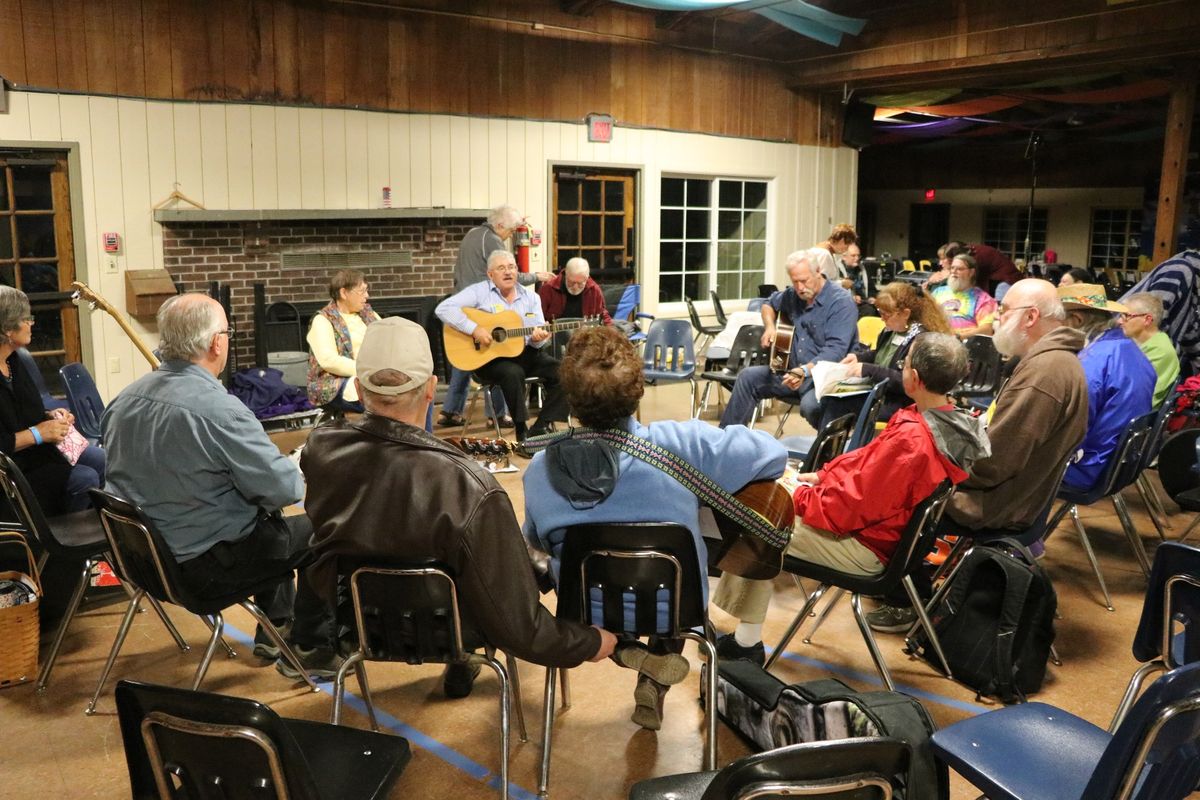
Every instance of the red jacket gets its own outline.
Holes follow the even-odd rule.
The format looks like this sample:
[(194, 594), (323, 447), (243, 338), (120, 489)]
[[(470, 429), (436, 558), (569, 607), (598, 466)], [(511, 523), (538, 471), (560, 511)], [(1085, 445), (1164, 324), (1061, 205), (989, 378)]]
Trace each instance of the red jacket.
[(868, 445), (835, 458), (819, 472), (820, 482), (813, 486), (799, 486), (794, 493), (795, 511), (807, 525), (829, 531), (840, 536), (852, 536), (869, 549), (885, 564), (890, 559), (915, 507), (930, 495), (943, 480), (949, 479), (956, 485), (969, 476), (955, 465), (937, 448), (928, 425), (914, 405), (896, 411), (885, 429)]
[(969, 249), (976, 261), (976, 283), (979, 287), (993, 296), (999, 283), (1007, 283), (1012, 284), (1024, 277), (1016, 268), (1012, 260), (1004, 253), (990, 246), (982, 244), (970, 244)]
[[(566, 290), (563, 279), (563, 272), (541, 285), (538, 289), (545, 319), (550, 322), (561, 316), (566, 304)], [(612, 325), (612, 320), (606, 309), (603, 293), (599, 285), (589, 277), (582, 293), (582, 312), (585, 317), (600, 316), (604, 325)]]

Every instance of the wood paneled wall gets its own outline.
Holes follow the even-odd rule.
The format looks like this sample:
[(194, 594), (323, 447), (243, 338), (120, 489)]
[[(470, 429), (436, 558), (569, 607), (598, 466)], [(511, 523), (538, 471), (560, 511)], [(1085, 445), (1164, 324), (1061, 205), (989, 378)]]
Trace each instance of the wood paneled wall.
[[(41, 89), (178, 100), (222, 100), (571, 121), (578, 121), (590, 112), (608, 112), (623, 124), (810, 144), (836, 144), (838, 113), (815, 94), (790, 92), (780, 69), (766, 61), (687, 50), (647, 41), (672, 34), (655, 30), (652, 15), (613, 6), (595, 19), (567, 16), (551, 1), (429, 3), (455, 12), (394, 10), (384, 5), (288, 0), (0, 0), (0, 74), (17, 84)], [(529, 19), (547, 21), (536, 30)]]

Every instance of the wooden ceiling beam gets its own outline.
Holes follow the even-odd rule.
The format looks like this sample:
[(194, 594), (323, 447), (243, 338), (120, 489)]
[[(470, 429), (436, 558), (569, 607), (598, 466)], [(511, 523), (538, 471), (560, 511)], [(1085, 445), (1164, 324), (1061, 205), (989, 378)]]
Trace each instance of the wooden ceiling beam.
[(659, 12), (655, 16), (656, 27), (661, 30), (676, 30), (680, 29), (687, 19), (695, 14), (693, 12)]
[(559, 4), (560, 8), (564, 13), (575, 16), (589, 16), (600, 6), (604, 4), (607, 0), (560, 0)]

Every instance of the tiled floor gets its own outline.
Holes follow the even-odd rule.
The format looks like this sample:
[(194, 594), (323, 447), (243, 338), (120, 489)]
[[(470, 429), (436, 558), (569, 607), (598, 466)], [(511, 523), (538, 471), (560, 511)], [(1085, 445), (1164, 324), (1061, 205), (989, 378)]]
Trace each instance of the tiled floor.
[[(128, 797), (126, 770), (110, 682), (95, 717), (82, 714), (124, 609), (119, 604), (84, 611), (70, 632), (47, 692), (38, 696), (28, 684), (0, 691), (0, 720), (4, 721), (5, 742), (0, 748), (0, 784), (9, 798)], [(685, 652), (694, 663), (691, 676), (667, 695), (665, 728), (656, 734), (631, 724), (633, 675), (609, 662), (584, 665), (571, 673), (572, 705), (556, 722), (551, 794), (557, 798), (623, 798), (634, 782), (649, 777), (700, 768), (702, 714), (696, 702), (700, 660), (691, 644)], [(1113, 595), (1116, 612), (1107, 612), (1072, 529), (1064, 524), (1050, 541), (1045, 563), (1059, 592), (1061, 614), (1056, 644), (1065, 664), (1051, 668), (1038, 698), (1106, 726), (1135, 664), (1129, 651), (1145, 588), (1109, 502), (1082, 511)], [(488, 786), (498, 771), (496, 680), (484, 671), (471, 698), (449, 702), (441, 694), (438, 668), (384, 664), (370, 667), (373, 694), (385, 720), (414, 743), (414, 759), (391, 793), (391, 797), (482, 798), (496, 796)], [(875, 688), (879, 683), (846, 602), (832, 614), (811, 646), (795, 641), (775, 672), (787, 682), (834, 674), (857, 688)], [(329, 693), (306, 694), (254, 658), (242, 642), (237, 659), (216, 658), (203, 689), (261, 699), (286, 716), (326, 720), (332, 706)], [(199, 657), (198, 648), (181, 654), (151, 612), (138, 617), (112, 676), (187, 686)], [(936, 674), (929, 665), (904, 655), (898, 636), (878, 637), (897, 684), (920, 697), (940, 725), (995, 707), (975, 700), (973, 692)], [(531, 797), (536, 791), (544, 669), (522, 663), (523, 702), (532, 742), (514, 742), (510, 778), (515, 797)], [(803, 599), (790, 580), (781, 578), (766, 629), (767, 644), (777, 641)], [(686, 407), (686, 387), (651, 388), (643, 407), (643, 420), (678, 418)], [(747, 753), (745, 746), (721, 725), (719, 739), (721, 764)], [(1145, 545), (1152, 548), (1157, 538), (1132, 490), (1128, 499)], [(193, 646), (207, 635), (202, 623), (177, 611), (172, 616)], [(499, 476), (520, 516), (523, 501), (519, 475)], [(248, 615), (236, 609), (227, 615), (238, 639), (252, 630)], [(977, 796), (955, 777), (951, 796), (958, 800)], [(343, 721), (365, 728), (366, 718), (352, 707)], [(1172, 518), (1176, 536), (1191, 519), (1179, 513)], [(282, 449), (293, 447), (299, 437), (288, 433), (278, 437)], [(714, 609), (716, 627), (729, 630), (730, 620)], [(803, 423), (794, 414), (787, 432), (803, 432)]]

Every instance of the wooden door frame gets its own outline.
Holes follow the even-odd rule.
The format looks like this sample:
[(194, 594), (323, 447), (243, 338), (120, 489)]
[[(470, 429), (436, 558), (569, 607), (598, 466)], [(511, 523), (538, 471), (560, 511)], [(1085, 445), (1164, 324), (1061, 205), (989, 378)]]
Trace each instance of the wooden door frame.
[(643, 196), (646, 176), (646, 166), (641, 164), (618, 162), (599, 162), (579, 160), (554, 159), (547, 161), (546, 182), (546, 213), (545, 220), (547, 269), (551, 264), (552, 258), (557, 252), (556, 231), (552, 231), (551, 227), (556, 218), (556, 211), (554, 207), (555, 189), (555, 169), (575, 167), (602, 172), (616, 170), (632, 172), (634, 179), (634, 192), (633, 196), (635, 219), (642, 220), (634, 228), (634, 241), (629, 251), (634, 259), (634, 282), (643, 285), (643, 298), (645, 274), (643, 261), (645, 237), (642, 230), (645, 224)]

